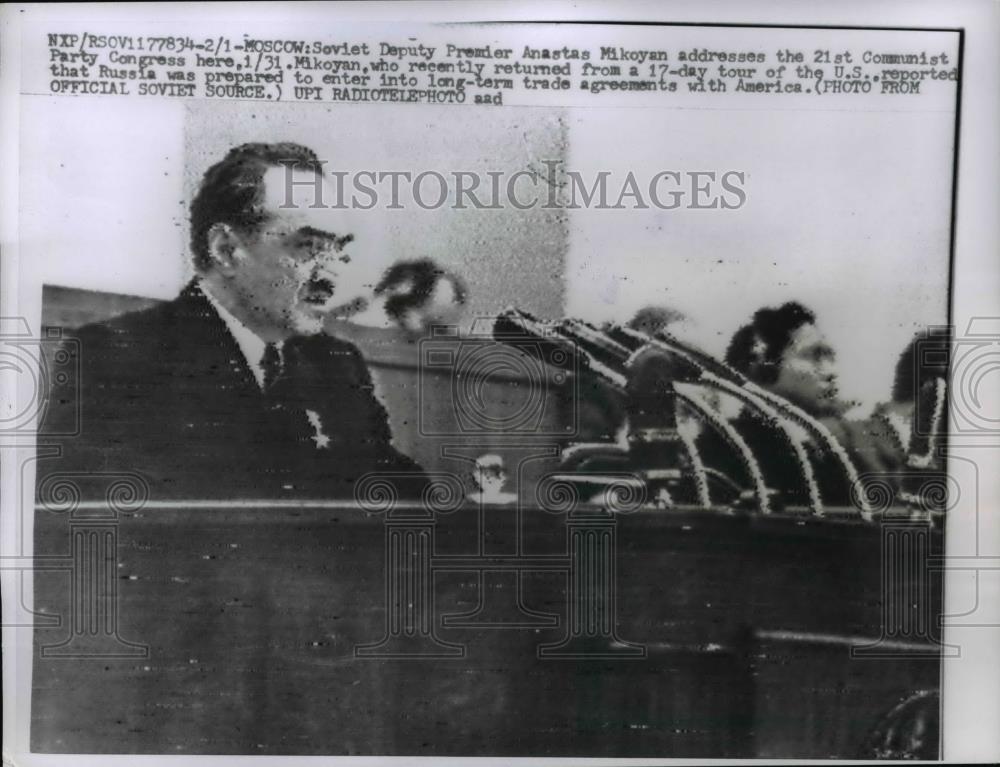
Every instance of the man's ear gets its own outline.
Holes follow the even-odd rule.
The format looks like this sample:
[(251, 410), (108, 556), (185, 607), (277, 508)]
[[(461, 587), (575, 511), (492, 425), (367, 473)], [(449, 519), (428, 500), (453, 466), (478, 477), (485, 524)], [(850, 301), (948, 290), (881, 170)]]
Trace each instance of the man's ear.
[(214, 268), (223, 274), (230, 274), (238, 267), (243, 256), (241, 250), (241, 242), (236, 232), (229, 224), (221, 223), (215, 223), (209, 230), (207, 236), (208, 254)]
[(756, 331), (751, 338), (749, 358), (753, 364), (761, 365), (766, 362), (767, 354), (767, 343)]
[(769, 367), (767, 356), (768, 347), (766, 341), (755, 331), (750, 342), (748, 357), (748, 361), (747, 377), (754, 381), (759, 383), (766, 380)]

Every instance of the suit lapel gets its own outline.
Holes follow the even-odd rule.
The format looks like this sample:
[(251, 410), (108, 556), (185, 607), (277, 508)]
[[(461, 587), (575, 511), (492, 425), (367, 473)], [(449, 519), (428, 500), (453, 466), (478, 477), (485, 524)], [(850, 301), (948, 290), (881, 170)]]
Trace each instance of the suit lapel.
[(177, 299), (173, 322), (179, 348), (185, 351), (180, 362), (180, 370), (208, 387), (231, 391), (259, 392), (259, 387), (251, 369), (237, 343), (225, 323), (199, 288), (196, 282), (191, 282)]
[[(238, 441), (260, 459), (271, 463), (301, 460), (307, 454), (319, 458), (333, 451), (366, 452), (372, 444), (386, 438), (384, 412), (373, 397), (370, 377), (358, 350), (353, 345), (324, 334), (291, 338), (284, 345), (285, 369), (269, 392), (262, 392), (238, 344), (226, 325), (194, 281), (178, 297), (171, 320), (174, 368), (171, 377), (181, 399), (176, 405), (191, 413), (195, 428), (216, 432), (219, 446)], [(297, 451), (307, 446), (306, 454)]]

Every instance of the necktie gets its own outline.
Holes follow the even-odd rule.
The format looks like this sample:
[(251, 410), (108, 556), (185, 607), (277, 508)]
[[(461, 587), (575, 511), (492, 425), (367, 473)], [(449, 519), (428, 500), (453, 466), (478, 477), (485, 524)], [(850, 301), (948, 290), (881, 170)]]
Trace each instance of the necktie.
[(263, 389), (266, 391), (271, 388), (282, 372), (282, 362), (280, 349), (276, 343), (269, 343), (265, 348), (264, 354), (261, 360), (261, 366), (263, 373)]
[(261, 365), (265, 373), (264, 393), (277, 409), (293, 414), (292, 421), (304, 427), (300, 439), (311, 439), (317, 448), (327, 447), (331, 439), (325, 434), (321, 413), (325, 398), (332, 383), (329, 376), (330, 371), (323, 359), (328, 356), (328, 342), (326, 338), (297, 336), (287, 340), (279, 349), (273, 343), (267, 346)]

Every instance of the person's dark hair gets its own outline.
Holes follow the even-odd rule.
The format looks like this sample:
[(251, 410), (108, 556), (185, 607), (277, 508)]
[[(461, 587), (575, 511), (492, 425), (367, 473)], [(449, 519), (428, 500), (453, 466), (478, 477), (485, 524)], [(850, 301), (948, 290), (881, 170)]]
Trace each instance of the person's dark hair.
[(902, 352), (896, 365), (892, 390), (892, 400), (899, 403), (915, 401), (917, 394), (928, 381), (938, 378), (947, 380), (950, 360), (950, 333), (944, 329), (928, 329), (916, 335)]
[(633, 317), (627, 324), (628, 328), (642, 332), (648, 335), (654, 335), (667, 329), (669, 325), (686, 320), (686, 315), (678, 310), (668, 307), (650, 305), (639, 309)]
[[(781, 360), (791, 341), (793, 334), (802, 326), (815, 323), (816, 319), (813, 312), (797, 302), (788, 302), (777, 308), (765, 307), (755, 312), (750, 324), (741, 327), (734, 335), (727, 349), (725, 360), (732, 367), (758, 384), (769, 385), (778, 380)], [(761, 342), (764, 348), (762, 357), (755, 347)]]
[[(389, 292), (385, 305), (385, 312), (391, 318), (398, 321), (402, 320), (409, 311), (423, 307), (430, 299), (440, 281), (449, 282), (453, 288), (455, 301), (459, 304), (465, 304), (467, 297), (467, 289), (463, 281), (456, 275), (442, 268), (429, 258), (420, 259), (397, 262), (387, 269), (374, 291), (377, 296)], [(399, 292), (394, 291), (405, 286), (406, 289)]]
[(322, 167), (315, 152), (296, 143), (281, 142), (277, 143), (247, 143), (231, 149), (223, 159), (208, 169), (190, 206), (191, 247), (194, 257), (195, 268), (200, 272), (207, 271), (211, 265), (207, 239), (209, 230), (215, 223), (224, 223), (244, 231), (252, 230), (262, 221), (262, 179), (268, 168), (286, 165), (322, 173)]

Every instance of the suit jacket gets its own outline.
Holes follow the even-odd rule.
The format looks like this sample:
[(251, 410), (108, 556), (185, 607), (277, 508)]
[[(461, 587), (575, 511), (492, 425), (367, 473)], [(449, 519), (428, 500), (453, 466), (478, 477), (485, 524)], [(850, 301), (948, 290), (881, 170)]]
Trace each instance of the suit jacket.
[[(809, 505), (809, 494), (795, 455), (775, 427), (744, 411), (733, 422), (757, 459), (767, 487), (780, 491), (780, 499), (785, 505), (804, 506)], [(891, 444), (885, 435), (868, 421), (850, 421), (839, 418), (823, 418), (821, 422), (846, 451), (862, 482), (890, 478), (902, 466), (905, 456), (900, 448)], [(854, 502), (846, 471), (833, 453), (808, 440), (805, 447), (824, 505), (850, 507)], [(751, 479), (736, 454), (713, 430), (705, 429), (698, 439), (699, 450), (706, 465), (720, 471), (739, 486), (751, 490)]]
[[(326, 335), (289, 339), (284, 348), (287, 375), (263, 393), (233, 336), (194, 282), (173, 301), (78, 330), (80, 435), (62, 440), (63, 456), (51, 466), (61, 472), (136, 472), (149, 483), (151, 498), (350, 498), (356, 478), (370, 472), (420, 474), (419, 466), (393, 448), (386, 413), (374, 396), (370, 374), (356, 346)], [(415, 493), (420, 482), (415, 479), (402, 485)]]

